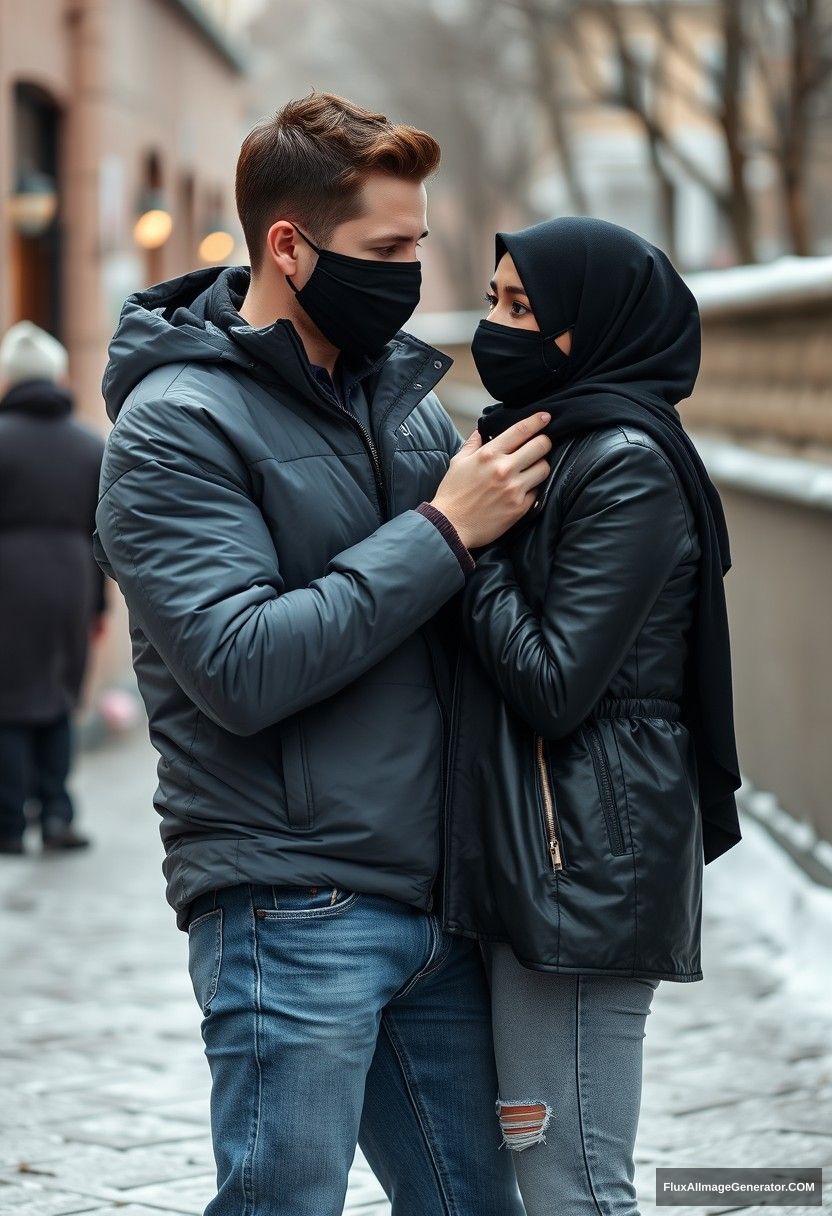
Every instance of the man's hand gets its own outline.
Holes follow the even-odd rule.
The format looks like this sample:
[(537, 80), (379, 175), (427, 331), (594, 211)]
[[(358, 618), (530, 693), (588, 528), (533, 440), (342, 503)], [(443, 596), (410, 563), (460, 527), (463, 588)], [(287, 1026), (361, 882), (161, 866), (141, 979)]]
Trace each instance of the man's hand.
[(536, 489), (549, 473), (549, 462), (544, 458), (553, 445), (549, 437), (539, 433), (550, 420), (549, 413), (536, 413), (514, 424), (485, 445), (476, 429), (452, 459), (431, 503), (449, 519), (466, 548), (477, 548), (496, 540), (530, 509), (536, 498)]

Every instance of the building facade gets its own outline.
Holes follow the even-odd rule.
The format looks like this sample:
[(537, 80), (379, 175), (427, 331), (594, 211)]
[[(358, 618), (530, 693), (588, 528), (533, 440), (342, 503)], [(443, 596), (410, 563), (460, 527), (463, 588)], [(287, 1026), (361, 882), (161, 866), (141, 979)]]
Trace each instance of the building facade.
[(237, 238), (232, 186), (235, 161), (243, 131), (242, 58), (219, 21), (224, 11), (216, 4), (202, 6), (189, 0), (0, 0), (0, 190), (5, 204), (0, 214), (0, 332), (24, 317), (42, 325), (67, 345), (79, 416), (105, 430), (100, 384), (108, 345), (123, 299), (132, 291), (212, 260), (229, 261)]
[[(57, 336), (68, 347), (77, 417), (105, 434), (109, 428), (100, 391), (108, 345), (124, 298), (135, 290), (210, 262), (247, 261), (239, 244), (233, 193), (235, 163), (244, 130), (243, 61), (231, 35), (234, 0), (202, 4), (189, 0), (0, 0), (0, 317), (0, 334), (19, 319), (30, 319)], [(98, 690), (129, 674), (129, 641), (124, 604), (111, 586), (111, 627), (92, 657), (80, 716), (94, 718)]]

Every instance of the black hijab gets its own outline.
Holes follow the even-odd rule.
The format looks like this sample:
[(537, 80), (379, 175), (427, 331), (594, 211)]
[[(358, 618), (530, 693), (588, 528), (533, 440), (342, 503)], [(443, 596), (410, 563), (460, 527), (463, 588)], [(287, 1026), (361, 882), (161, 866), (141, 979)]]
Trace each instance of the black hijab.
[(693, 737), (697, 756), (705, 863), (716, 858), (741, 840), (734, 790), (741, 785), (734, 732), (730, 647), (723, 579), (731, 565), (728, 535), (720, 497), (674, 407), (692, 392), (700, 362), (700, 325), (696, 300), (663, 252), (625, 228), (592, 218), (564, 217), (511, 233), (496, 234), (496, 263), (507, 251), (513, 260), (543, 335), (558, 335), (571, 328), (573, 345), (565, 369), (552, 375), (552, 388), (531, 404), (520, 406), (499, 403), (485, 408), (477, 426), (484, 439), (492, 438), (520, 419), (542, 408), (553, 415), (546, 429), (554, 447), (572, 436), (616, 424), (636, 425), (659, 444), (673, 466), (695, 513), (701, 549), (698, 596), (690, 640), (683, 718)]

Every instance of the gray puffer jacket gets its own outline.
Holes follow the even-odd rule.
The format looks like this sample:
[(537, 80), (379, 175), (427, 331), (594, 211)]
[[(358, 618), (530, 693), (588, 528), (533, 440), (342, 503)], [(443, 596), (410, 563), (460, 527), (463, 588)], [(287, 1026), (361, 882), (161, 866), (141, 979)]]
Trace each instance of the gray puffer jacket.
[(286, 320), (258, 330), (241, 323), (236, 311), (248, 283), (247, 266), (200, 270), (130, 297), (123, 308), (103, 386), (112, 428), (103, 462), (94, 538), (96, 560), (121, 585), (129, 610), (134, 665), (159, 760), (155, 808), (161, 814), (168, 896), (184, 928), (190, 901), (207, 890), (242, 882), (324, 884), (391, 897), (428, 910), (439, 865), (449, 663), (454, 645), (452, 630), (442, 627), (465, 580), (463, 561), (432, 519), (414, 508), (432, 497), (462, 439), (431, 390), (450, 365), (451, 359), (402, 332), (364, 372), (373, 432), (371, 437), (315, 379), (296, 332)]

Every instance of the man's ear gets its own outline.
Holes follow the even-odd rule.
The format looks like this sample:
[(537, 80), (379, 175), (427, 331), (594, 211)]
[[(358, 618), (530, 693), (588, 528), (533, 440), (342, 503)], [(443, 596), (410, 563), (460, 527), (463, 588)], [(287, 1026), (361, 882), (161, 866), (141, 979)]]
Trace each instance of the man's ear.
[(266, 236), (267, 254), (273, 265), (286, 277), (292, 277), (297, 274), (299, 267), (298, 248), (300, 240), (293, 224), (287, 220), (277, 220), (270, 228)]

